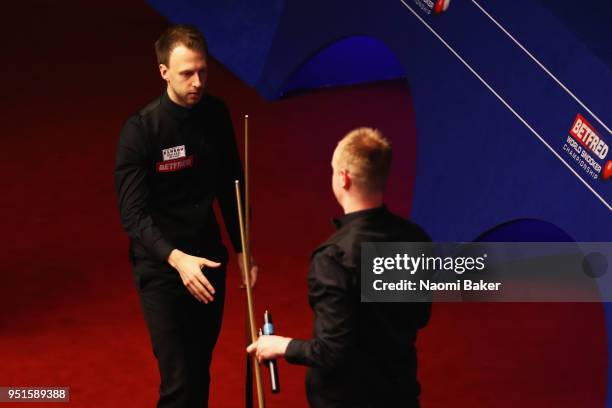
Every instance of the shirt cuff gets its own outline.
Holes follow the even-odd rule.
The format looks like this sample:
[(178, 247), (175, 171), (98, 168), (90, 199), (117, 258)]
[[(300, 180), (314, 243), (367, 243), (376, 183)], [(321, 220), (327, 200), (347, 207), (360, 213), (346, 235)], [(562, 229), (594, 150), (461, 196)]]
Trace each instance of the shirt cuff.
[(163, 239), (158, 239), (153, 246), (154, 253), (157, 258), (162, 262), (166, 262), (170, 254), (174, 248), (172, 245)]
[(307, 341), (296, 339), (292, 339), (288, 344), (287, 348), (285, 352), (285, 359), (288, 363), (292, 364), (305, 365), (305, 349), (307, 346)]

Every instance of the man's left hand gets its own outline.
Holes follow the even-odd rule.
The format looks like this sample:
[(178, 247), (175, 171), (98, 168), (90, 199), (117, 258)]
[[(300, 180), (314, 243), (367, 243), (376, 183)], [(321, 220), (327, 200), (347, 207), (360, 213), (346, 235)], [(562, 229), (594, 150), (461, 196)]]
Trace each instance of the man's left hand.
[(258, 338), (258, 340), (248, 346), (246, 350), (249, 354), (255, 353), (257, 358), (260, 363), (265, 360), (270, 360), (284, 356), (289, 343), (292, 339), (291, 338), (273, 335), (263, 335)]

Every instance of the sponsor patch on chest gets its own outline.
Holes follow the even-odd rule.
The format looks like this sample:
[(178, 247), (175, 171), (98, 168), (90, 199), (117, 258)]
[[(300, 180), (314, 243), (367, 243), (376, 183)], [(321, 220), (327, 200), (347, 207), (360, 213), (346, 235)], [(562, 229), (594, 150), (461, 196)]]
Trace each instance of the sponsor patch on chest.
[(156, 171), (161, 173), (178, 171), (186, 168), (193, 167), (193, 162), (194, 158), (192, 154), (187, 157), (185, 145), (179, 145), (162, 150), (163, 161), (156, 163)]
[(163, 161), (174, 160), (182, 157), (186, 157), (186, 152), (185, 145), (178, 145), (180, 146), (176, 146), (165, 149), (162, 150), (163, 160)]
[(193, 167), (193, 155), (191, 155), (186, 157), (182, 157), (175, 159), (156, 163), (156, 170), (161, 173), (178, 171), (186, 168)]

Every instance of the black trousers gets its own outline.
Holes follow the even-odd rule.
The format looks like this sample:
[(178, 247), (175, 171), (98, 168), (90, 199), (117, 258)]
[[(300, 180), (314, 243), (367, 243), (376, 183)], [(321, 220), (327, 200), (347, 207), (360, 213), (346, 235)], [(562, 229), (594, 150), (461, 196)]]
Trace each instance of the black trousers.
[(214, 301), (207, 304), (201, 303), (194, 298), (183, 285), (178, 272), (169, 266), (161, 268), (135, 263), (134, 268), (135, 279), (145, 319), (150, 335), (154, 354), (157, 359), (161, 382), (159, 392), (158, 408), (203, 408), (208, 406), (210, 375), (209, 368), (211, 363), (213, 350), (219, 335), (222, 321), (225, 292), (225, 269), (204, 270), (205, 275), (215, 289)]
[[(420, 392), (420, 386), (416, 384), (414, 377), (407, 375), (405, 379), (401, 379), (401, 374), (392, 379), (377, 375), (374, 367), (369, 366), (366, 362), (361, 362), (361, 368), (358, 367), (359, 362), (354, 361), (353, 365), (340, 370), (326, 371), (312, 367), (308, 367), (306, 377), (306, 394), (310, 408), (419, 408), (420, 404), (418, 396)], [(355, 373), (359, 373), (356, 377)]]

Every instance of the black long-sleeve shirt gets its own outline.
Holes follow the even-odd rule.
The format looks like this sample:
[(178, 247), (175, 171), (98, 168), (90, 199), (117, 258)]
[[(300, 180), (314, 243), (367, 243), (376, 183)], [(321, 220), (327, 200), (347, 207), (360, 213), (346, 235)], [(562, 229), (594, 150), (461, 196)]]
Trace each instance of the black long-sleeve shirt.
[(213, 200), (218, 199), (226, 227), (234, 249), (240, 253), (241, 248), (235, 191), (235, 180), (242, 180), (243, 174), (230, 115), (222, 101), (206, 93), (197, 104), (190, 108), (185, 108), (172, 101), (165, 91), (162, 96), (156, 99), (128, 119), (121, 130), (116, 159), (115, 178), (122, 224), (130, 237), (130, 257), (133, 261), (142, 259), (163, 264), (173, 249), (223, 262), (227, 262), (227, 252), (223, 245), (213, 209)]
[(311, 407), (415, 407), (420, 389), (416, 376), (416, 351), (414, 346), (417, 330), (425, 326), (430, 318), (431, 303), (361, 303), (360, 286), (361, 242), (422, 242), (431, 241), (429, 237), (420, 227), (391, 213), (384, 207), (351, 213), (336, 222), (339, 229), (313, 253), (308, 277), (309, 301), (315, 315), (313, 338), (309, 340), (294, 339), (289, 343), (285, 357), (288, 362), (309, 366), (307, 376), (307, 394)]

